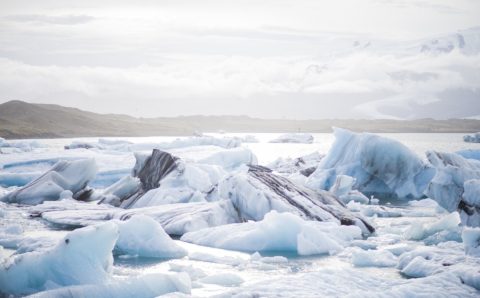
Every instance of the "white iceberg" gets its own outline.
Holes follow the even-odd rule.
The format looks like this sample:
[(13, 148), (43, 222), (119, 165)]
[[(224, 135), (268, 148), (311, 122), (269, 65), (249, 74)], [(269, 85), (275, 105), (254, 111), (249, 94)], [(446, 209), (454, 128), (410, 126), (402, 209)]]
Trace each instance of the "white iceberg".
[(58, 286), (63, 286), (83, 284), (101, 284), (107, 282), (112, 268), (113, 260), (112, 251), (118, 236), (118, 227), (111, 222), (96, 226), (87, 227), (70, 232), (51, 250), (39, 252), (31, 252), (13, 256), (3, 262), (0, 266), (0, 287), (4, 293), (19, 295), (29, 294), (47, 289), (48, 285), (52, 283)]
[(70, 161), (60, 161), (54, 165), (51, 169), (38, 178), (19, 189), (12, 191), (0, 199), (5, 202), (35, 205), (45, 201), (60, 199), (60, 194), (66, 190), (71, 191), (76, 196), (81, 197), (84, 189), (87, 185), (96, 175), (97, 169), (94, 159), (81, 159)]
[(187, 251), (175, 243), (167, 234), (163, 229), (160, 224), (148, 216), (142, 215), (134, 215), (126, 221), (118, 221), (117, 223), (119, 227), (119, 237), (116, 243), (115, 248), (117, 253), (143, 257), (162, 258), (179, 258), (187, 255)]
[(313, 189), (328, 189), (332, 187), (338, 175), (347, 175), (356, 178), (355, 188), (367, 195), (374, 195), (378, 197), (397, 197), (403, 199), (414, 199), (424, 197), (423, 193), (435, 172), (433, 168), (425, 163), (409, 149), (398, 141), (368, 133), (354, 133), (344, 129), (334, 128), (334, 134), (336, 139), (329, 152), (321, 161), (317, 170), (308, 177), (306, 185)]
[(313, 143), (314, 138), (311, 134), (307, 133), (287, 133), (281, 135), (274, 139), (269, 142), (272, 143), (302, 143), (309, 144)]
[(352, 240), (361, 238), (361, 230), (355, 226), (343, 226), (330, 222), (324, 222), (306, 221), (296, 215), (289, 213), (279, 213), (272, 211), (265, 215), (264, 219), (260, 221), (226, 225), (204, 229), (184, 234), (181, 238), (182, 241), (219, 248), (252, 252), (259, 251), (288, 251), (295, 252), (301, 255), (326, 254), (332, 254), (340, 251)]

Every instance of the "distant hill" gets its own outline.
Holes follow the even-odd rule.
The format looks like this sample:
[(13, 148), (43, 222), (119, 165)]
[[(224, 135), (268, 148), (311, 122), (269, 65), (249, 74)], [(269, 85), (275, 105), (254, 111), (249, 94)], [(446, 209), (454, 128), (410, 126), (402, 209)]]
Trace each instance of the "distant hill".
[(105, 114), (98, 114), (77, 109), (58, 105), (44, 104), (33, 104), (16, 100), (0, 104), (0, 137), (9, 139), (22, 138), (94, 137), (101, 136), (149, 136), (172, 135), (191, 135), (196, 132), (217, 132), (221, 130), (229, 132), (295, 132), (299, 131), (308, 132), (330, 132), (332, 126), (342, 127), (356, 131), (383, 132), (463, 132), (467, 133), (480, 131), (480, 120), (455, 119), (445, 120), (422, 119), (409, 121), (391, 120), (340, 120), (336, 119), (312, 120), (257, 119), (244, 116), (190, 116), (163, 118), (137, 118), (125, 115)]

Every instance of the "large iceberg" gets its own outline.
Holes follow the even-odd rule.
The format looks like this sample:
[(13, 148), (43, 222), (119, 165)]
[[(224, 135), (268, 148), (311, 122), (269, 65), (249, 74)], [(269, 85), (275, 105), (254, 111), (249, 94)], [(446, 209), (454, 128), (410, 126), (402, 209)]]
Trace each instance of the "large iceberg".
[(429, 197), (437, 201), (440, 206), (451, 212), (458, 210), (463, 224), (471, 226), (480, 226), (480, 191), (480, 161), (472, 159), (467, 159), (455, 153), (443, 153), (432, 151), (428, 151), (427, 157), (431, 164), (435, 166), (437, 171), (435, 176), (429, 184), (426, 193)]
[(80, 199), (85, 198), (89, 194), (85, 190), (87, 184), (96, 176), (97, 168), (94, 159), (81, 159), (70, 161), (60, 161), (54, 165), (51, 169), (36, 179), (24, 186), (5, 195), (1, 200), (7, 202), (34, 205), (50, 200), (58, 200), (65, 191), (71, 192), (75, 198)]
[(281, 135), (274, 139), (269, 142), (272, 143), (302, 143), (309, 144), (313, 143), (314, 138), (311, 134), (305, 133), (287, 133)]
[(253, 220), (258, 221), (263, 219), (265, 215), (272, 210), (283, 212), (290, 212), (299, 216), (305, 219), (319, 221), (331, 221), (347, 225), (358, 225), (364, 233), (368, 234), (374, 230), (372, 226), (364, 219), (357, 215), (351, 213), (339, 199), (329, 192), (320, 190), (316, 191), (307, 188), (297, 184), (286, 178), (273, 173), (267, 168), (259, 166), (248, 166), (242, 171), (238, 171), (227, 177), (219, 183), (219, 197), (230, 199), (241, 217), (242, 221)]
[(422, 198), (427, 185), (435, 173), (434, 169), (423, 161), (409, 149), (398, 141), (368, 133), (354, 133), (344, 129), (334, 128), (334, 134), (336, 139), (327, 155), (323, 158), (315, 172), (310, 175), (306, 182), (307, 186), (313, 189), (331, 189), (338, 175), (347, 175), (356, 178), (355, 188), (367, 195), (374, 195), (381, 198), (390, 197), (405, 198), (409, 199)]
[(118, 229), (116, 224), (110, 222), (102, 225), (83, 228), (69, 233), (51, 250), (36, 252), (30, 252), (13, 256), (3, 262), (0, 266), (0, 286), (1, 292), (17, 295), (23, 295), (45, 290), (53, 286), (62, 286), (84, 284), (101, 284), (106, 282), (111, 272), (113, 262), (112, 251), (118, 236)]
[(252, 252), (259, 251), (292, 251), (302, 255), (325, 254), (331, 254), (341, 251), (351, 240), (361, 238), (361, 230), (355, 226), (342, 226), (332, 222), (326, 222), (306, 221), (298, 216), (290, 213), (279, 213), (272, 211), (265, 215), (264, 219), (258, 222), (251, 222), (227, 225), (199, 230), (199, 231), (186, 233), (181, 238), (181, 240), (198, 244), (220, 248)]

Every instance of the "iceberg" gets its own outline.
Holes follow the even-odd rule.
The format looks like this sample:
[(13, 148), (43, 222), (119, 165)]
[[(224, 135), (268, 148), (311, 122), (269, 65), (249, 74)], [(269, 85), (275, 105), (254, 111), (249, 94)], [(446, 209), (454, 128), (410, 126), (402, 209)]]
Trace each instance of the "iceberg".
[(2, 292), (15, 295), (24, 295), (45, 290), (52, 284), (59, 286), (86, 284), (101, 284), (107, 282), (112, 269), (113, 260), (112, 251), (118, 236), (118, 227), (111, 222), (96, 226), (87, 227), (70, 232), (54, 247), (50, 250), (38, 252), (30, 252), (13, 256), (3, 262), (0, 266), (0, 288)]
[(298, 253), (299, 255), (332, 254), (341, 251), (351, 240), (362, 238), (362, 233), (359, 227), (353, 226), (342, 226), (333, 222), (325, 222), (307, 221), (292, 213), (279, 213), (275, 211), (271, 211), (260, 221), (225, 225), (211, 228), (202, 229), (197, 231), (184, 234), (181, 238), (182, 241), (219, 248), (252, 252), (279, 251), (289, 251)]
[(242, 165), (248, 164), (257, 165), (257, 159), (255, 155), (248, 148), (238, 147), (240, 148), (235, 148), (218, 152), (198, 161), (198, 163), (202, 164), (215, 165), (220, 166), (227, 170), (231, 170), (236, 168)]
[(159, 223), (148, 216), (140, 214), (131, 217), (126, 221), (118, 221), (117, 223), (119, 227), (119, 237), (114, 248), (118, 254), (123, 254), (143, 257), (160, 258), (179, 258), (187, 255), (187, 251), (178, 245), (168, 236)]
[(465, 135), (463, 138), (464, 142), (473, 143), (480, 143), (480, 132), (478, 132), (472, 135)]
[(54, 165), (51, 169), (36, 179), (24, 186), (7, 194), (0, 199), (5, 202), (33, 205), (41, 203), (45, 201), (60, 199), (61, 193), (65, 191), (71, 191), (75, 199), (81, 199), (87, 197), (89, 192), (85, 189), (87, 185), (96, 175), (97, 169), (94, 159), (80, 159), (71, 161), (60, 161)]
[(480, 257), (480, 228), (475, 228), (465, 227), (463, 230), (462, 234), (462, 238), (464, 245), (466, 254), (471, 256)]
[(338, 175), (346, 175), (356, 178), (355, 188), (368, 196), (373, 195), (380, 198), (393, 197), (403, 199), (415, 199), (422, 198), (427, 185), (435, 174), (435, 169), (424, 162), (409, 149), (398, 141), (368, 133), (354, 133), (344, 129), (334, 128), (334, 134), (336, 139), (330, 150), (320, 163), (316, 171), (309, 176), (306, 182), (307, 186), (313, 189), (331, 189)]
[(287, 133), (281, 135), (274, 139), (269, 142), (272, 143), (299, 143), (312, 144), (314, 139), (314, 138), (311, 134), (305, 133)]
[(426, 193), (429, 197), (435, 200), (442, 207), (451, 212), (458, 210), (463, 224), (470, 226), (480, 226), (480, 200), (478, 200), (480, 193), (480, 161), (472, 159), (467, 159), (455, 153), (443, 153), (432, 151), (428, 151), (427, 157), (431, 164), (436, 167), (436, 174), (429, 184)]
[(352, 201), (361, 203), (366, 204), (370, 201), (367, 197), (357, 190), (354, 190), (353, 187), (356, 181), (356, 179), (352, 177), (344, 175), (338, 175), (334, 184), (329, 191), (339, 198), (342, 202), (346, 204)]
[(219, 197), (230, 199), (237, 210), (243, 221), (251, 220), (258, 221), (263, 219), (265, 215), (272, 210), (280, 212), (291, 212), (305, 219), (320, 221), (332, 221), (347, 225), (358, 225), (366, 235), (374, 231), (373, 227), (364, 219), (350, 212), (340, 200), (329, 192), (320, 190), (316, 191), (307, 188), (296, 184), (287, 178), (274, 174), (267, 168), (259, 166), (248, 166), (244, 170), (235, 172), (221, 181), (218, 186), (219, 192)]

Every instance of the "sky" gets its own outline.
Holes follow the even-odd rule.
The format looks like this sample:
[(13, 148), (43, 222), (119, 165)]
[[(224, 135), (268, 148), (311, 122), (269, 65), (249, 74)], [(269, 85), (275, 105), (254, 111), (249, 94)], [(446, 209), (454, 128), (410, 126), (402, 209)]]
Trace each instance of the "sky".
[(189, 115), (244, 115), (263, 118), (314, 119), (325, 118), (380, 118), (399, 119), (480, 117), (480, 0), (343, 0), (329, 1), (293, 0), (233, 1), (229, 0), (183, 1), (142, 0), (128, 1), (1, 0), (0, 5), (0, 103), (15, 99), (38, 103), (53, 103), (100, 113), (114, 113), (145, 117)]

